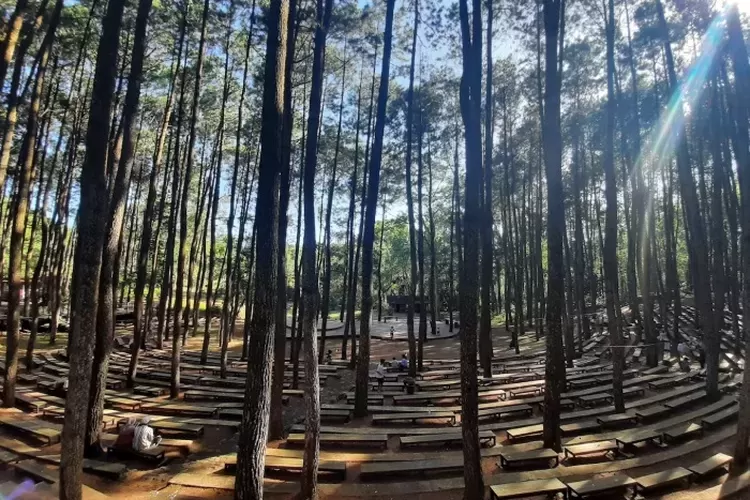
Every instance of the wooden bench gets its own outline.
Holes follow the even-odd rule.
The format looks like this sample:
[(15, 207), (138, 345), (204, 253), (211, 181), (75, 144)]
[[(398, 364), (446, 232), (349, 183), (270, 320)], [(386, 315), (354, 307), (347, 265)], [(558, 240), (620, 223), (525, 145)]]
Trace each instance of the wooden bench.
[[(148, 424), (157, 431), (165, 431), (170, 433), (198, 437), (204, 434), (204, 426), (189, 424), (181, 422), (176, 422), (168, 420), (153, 420)], [(118, 423), (118, 428), (125, 424), (126, 420), (120, 420)]]
[(618, 451), (619, 447), (616, 441), (612, 440), (603, 441), (566, 446), (564, 448), (565, 459), (571, 458), (575, 459), (583, 455), (597, 455), (601, 454), (605, 456), (612, 452)]
[(615, 441), (624, 449), (632, 449), (637, 444), (645, 442), (657, 442), (662, 443), (662, 434), (660, 431), (653, 429), (644, 429), (631, 431), (615, 437)]
[(678, 483), (686, 482), (689, 486), (693, 472), (682, 467), (676, 467), (670, 469), (635, 478), (636, 485), (636, 489), (644, 492), (655, 489), (664, 487)]
[(519, 439), (532, 437), (541, 436), (543, 432), (543, 424), (536, 424), (532, 425), (526, 426), (505, 430), (509, 440), (512, 441)]
[[(459, 445), (463, 443), (463, 436), (461, 431), (448, 431), (446, 432), (416, 435), (400, 436), (399, 440), (401, 448), (424, 445), (442, 445), (446, 446), (455, 445)], [(492, 431), (486, 430), (479, 430), (479, 437), (480, 445), (483, 443), (489, 446), (495, 446), (496, 442), (496, 436)]]
[[(341, 421), (348, 422), (351, 417), (351, 412), (348, 410), (326, 409), (320, 409), (320, 416), (321, 420), (332, 421)], [(225, 414), (224, 412), (231, 409), (219, 409), (219, 415), (220, 417)], [(241, 418), (242, 408), (239, 412)]]
[(524, 415), (531, 417), (533, 413), (533, 409), (530, 405), (524, 404), (518, 405), (502, 406), (482, 408), (478, 410), (478, 419), (497, 418), (501, 418), (504, 416), (519, 415), (523, 416)]
[(365, 479), (390, 478), (397, 475), (453, 472), (463, 470), (464, 466), (463, 457), (458, 457), (429, 459), (427, 460), (415, 460), (391, 462), (371, 462), (362, 464), (360, 470), (360, 478)]
[(597, 417), (597, 422), (603, 427), (614, 427), (624, 425), (635, 425), (637, 422), (637, 418), (634, 414), (622, 413), (616, 413), (618, 414), (604, 415), (606, 416)]
[(62, 429), (60, 425), (49, 423), (35, 418), (24, 416), (22, 413), (17, 416), (13, 416), (3, 413), (0, 417), (0, 424), (9, 427), (15, 431), (19, 431), (49, 445), (55, 444), (60, 441)]
[(595, 394), (585, 395), (578, 398), (578, 400), (582, 406), (586, 407), (590, 407), (602, 403), (610, 403), (610, 405), (613, 400), (613, 396), (611, 394), (604, 392)]
[(582, 421), (565, 423), (560, 426), (561, 433), (566, 436), (590, 431), (595, 431), (599, 430), (600, 426), (599, 421), (591, 419)]
[(502, 468), (509, 468), (521, 465), (530, 465), (534, 464), (543, 465), (549, 467), (550, 461), (554, 460), (554, 465), (551, 467), (557, 467), (559, 463), (559, 457), (557, 451), (547, 448), (528, 451), (521, 451), (501, 452), (499, 464)]
[(667, 401), (662, 404), (666, 407), (673, 410), (689, 405), (702, 400), (706, 397), (706, 393), (703, 391), (691, 394), (675, 399)]
[[(388, 435), (384, 434), (371, 434), (367, 433), (355, 434), (345, 434), (321, 433), (320, 438), (320, 446), (326, 445), (329, 446), (333, 445), (340, 446), (370, 446), (379, 447), (383, 449), (387, 448)], [(305, 441), (305, 434), (301, 433), (292, 433), (287, 436), (286, 443), (294, 445), (303, 445)]]
[(447, 419), (449, 424), (454, 425), (456, 422), (455, 412), (447, 411), (441, 412), (431, 412), (409, 413), (392, 413), (376, 414), (372, 416), (372, 423), (374, 424), (398, 421), (409, 421), (415, 424), (420, 420), (437, 419)]
[(527, 481), (490, 486), (491, 500), (513, 499), (541, 495), (553, 496), (559, 493), (565, 494), (568, 487), (557, 478)]
[(213, 416), (217, 413), (217, 407), (187, 405), (183, 404), (146, 404), (142, 406), (141, 411), (145, 413), (149, 413), (165, 415), (186, 416), (209, 418)]
[(701, 420), (701, 424), (703, 427), (708, 429), (724, 422), (737, 416), (739, 411), (739, 405), (734, 405), (721, 411), (705, 417)]
[[(301, 458), (287, 457), (281, 457), (266, 455), (265, 462), (265, 471), (271, 471), (297, 473), (301, 472), (303, 467), (303, 461)], [(320, 460), (318, 467), (318, 475), (328, 475), (337, 477), (344, 481), (346, 477), (346, 462), (336, 461)], [(225, 471), (232, 473), (236, 472), (237, 461), (236, 456), (224, 462)]]
[(152, 463), (160, 463), (164, 460), (166, 449), (161, 446), (155, 446), (141, 451), (137, 451), (130, 447), (126, 448), (111, 446), (107, 448), (108, 454), (112, 454), (114, 456), (127, 459), (134, 459)]
[(700, 478), (705, 477), (720, 469), (722, 469), (733, 461), (733, 457), (723, 453), (717, 453), (707, 459), (686, 468)]
[(639, 422), (644, 422), (650, 419), (657, 418), (661, 417), (671, 412), (672, 410), (663, 405), (655, 405), (650, 407), (641, 409), (635, 411), (635, 414)]
[(582, 498), (589, 496), (618, 493), (622, 494), (628, 489), (635, 486), (635, 480), (624, 474), (619, 472), (606, 477), (596, 477), (582, 481), (567, 483), (569, 496)]
[(702, 426), (695, 423), (689, 422), (663, 431), (663, 438), (665, 442), (674, 442), (698, 434), (702, 434), (703, 430)]

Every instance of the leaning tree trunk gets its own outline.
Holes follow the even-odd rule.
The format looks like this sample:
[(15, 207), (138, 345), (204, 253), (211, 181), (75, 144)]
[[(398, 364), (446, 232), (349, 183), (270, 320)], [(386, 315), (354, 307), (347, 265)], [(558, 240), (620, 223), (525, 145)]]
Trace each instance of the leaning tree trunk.
[(91, 106), (89, 114), (85, 157), (82, 169), (80, 187), (80, 203), (78, 223), (78, 239), (75, 254), (73, 320), (68, 349), (70, 366), (69, 379), (62, 436), (62, 448), (60, 468), (60, 492), (62, 498), (77, 499), (82, 497), (83, 452), (91, 378), (91, 372), (97, 325), (99, 282), (106, 228), (107, 196), (106, 164), (111, 111), (117, 68), (117, 57), (124, 6), (124, 2), (110, 2), (103, 20), (94, 75)]

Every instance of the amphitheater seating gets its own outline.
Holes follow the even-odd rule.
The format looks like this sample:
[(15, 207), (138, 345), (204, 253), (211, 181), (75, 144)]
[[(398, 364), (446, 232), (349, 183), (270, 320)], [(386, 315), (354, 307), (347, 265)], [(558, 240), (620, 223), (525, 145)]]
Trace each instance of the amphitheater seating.
[[(399, 437), (400, 446), (403, 448), (414, 446), (459, 445), (463, 442), (463, 437), (461, 431), (449, 431), (431, 434), (403, 436)], [(479, 437), (480, 443), (484, 443), (489, 446), (495, 446), (496, 442), (496, 435), (490, 431), (479, 431)]]
[(491, 499), (495, 500), (512, 499), (544, 495), (551, 496), (560, 493), (566, 494), (568, 488), (566, 484), (555, 478), (547, 479), (527, 481), (490, 486)]
[(499, 464), (502, 468), (509, 468), (519, 466), (528, 466), (534, 464), (549, 468), (551, 461), (555, 464), (551, 466), (556, 468), (559, 463), (559, 457), (556, 451), (546, 448), (536, 450), (501, 452)]
[(723, 453), (718, 453), (696, 464), (686, 467), (699, 478), (702, 478), (711, 474), (718, 470), (732, 463), (733, 457)]
[(644, 492), (664, 487), (678, 483), (685, 483), (690, 484), (692, 473), (691, 471), (682, 467), (677, 467), (665, 470), (639, 477), (634, 478), (636, 485), (636, 490)]

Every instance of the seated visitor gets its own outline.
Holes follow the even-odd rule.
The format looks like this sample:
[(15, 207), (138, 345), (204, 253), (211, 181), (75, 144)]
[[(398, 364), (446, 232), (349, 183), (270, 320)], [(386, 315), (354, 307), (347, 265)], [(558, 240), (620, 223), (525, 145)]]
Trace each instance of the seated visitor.
[(332, 350), (328, 350), (325, 357), (325, 363), (328, 365), (332, 364)]
[(134, 417), (129, 417), (126, 422), (121, 428), (119, 432), (116, 440), (113, 446), (116, 448), (129, 450), (133, 448), (133, 444), (136, 427), (136, 421)]
[(408, 360), (406, 354), (402, 354), (402, 358), (399, 363), (398, 367), (400, 372), (406, 371), (408, 368)]
[(143, 417), (135, 429), (133, 441), (133, 450), (140, 452), (159, 445), (163, 439), (159, 436), (155, 436), (154, 428), (148, 425), (151, 421), (150, 417)]

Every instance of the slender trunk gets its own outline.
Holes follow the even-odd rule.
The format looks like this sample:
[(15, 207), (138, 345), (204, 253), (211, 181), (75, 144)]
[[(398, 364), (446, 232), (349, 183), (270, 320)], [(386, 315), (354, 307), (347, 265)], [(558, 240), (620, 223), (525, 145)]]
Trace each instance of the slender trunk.
[[(368, 412), (367, 406), (369, 385), (370, 357), (370, 321), (372, 310), (372, 300), (371, 289), (373, 265), (373, 250), (375, 234), (375, 220), (382, 160), (385, 123), (390, 77), (390, 66), (393, 32), (394, 0), (387, 0), (381, 76), (378, 97), (372, 156), (369, 163), (369, 182), (367, 186), (366, 209), (362, 237), (362, 304), (360, 316), (360, 343), (356, 369), (355, 404), (354, 414), (358, 417), (366, 416)], [(409, 366), (414, 366), (413, 359)]]

